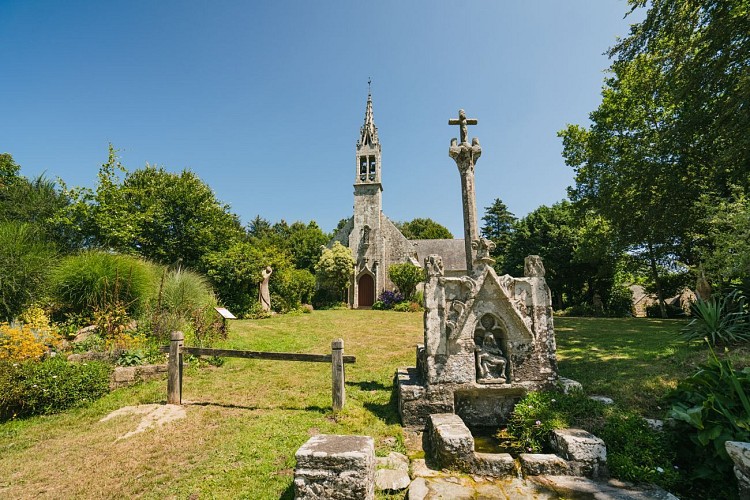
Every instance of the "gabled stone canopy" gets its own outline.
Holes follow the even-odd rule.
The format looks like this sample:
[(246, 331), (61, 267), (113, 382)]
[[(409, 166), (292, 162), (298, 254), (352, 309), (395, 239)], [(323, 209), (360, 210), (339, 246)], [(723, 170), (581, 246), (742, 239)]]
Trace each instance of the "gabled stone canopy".
[(424, 345), (417, 348), (417, 369), (400, 369), (398, 375), (399, 408), (404, 426), (423, 426), (428, 414), (443, 412), (457, 413), (470, 425), (489, 426), (503, 423), (517, 400), (528, 391), (545, 388), (557, 379), (556, 347), (555, 343), (550, 292), (543, 277), (543, 267), (538, 257), (529, 257), (526, 277), (497, 276), (488, 257), (489, 243), (476, 242), (477, 255), (470, 275), (459, 277), (445, 277), (441, 257), (433, 255), (426, 259)]

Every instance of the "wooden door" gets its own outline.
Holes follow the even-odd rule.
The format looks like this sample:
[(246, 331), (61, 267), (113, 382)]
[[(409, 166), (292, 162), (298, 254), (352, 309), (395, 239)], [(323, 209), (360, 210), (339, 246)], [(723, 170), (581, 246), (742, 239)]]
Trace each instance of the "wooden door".
[(374, 281), (371, 275), (367, 274), (363, 274), (359, 279), (358, 288), (358, 307), (372, 307), (375, 298)]

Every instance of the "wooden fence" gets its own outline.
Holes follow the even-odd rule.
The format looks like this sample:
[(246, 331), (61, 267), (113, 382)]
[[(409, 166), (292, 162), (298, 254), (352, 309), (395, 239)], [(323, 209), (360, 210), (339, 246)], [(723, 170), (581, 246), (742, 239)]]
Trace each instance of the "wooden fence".
[(161, 348), (161, 352), (169, 352), (168, 369), (167, 400), (168, 404), (181, 404), (182, 398), (183, 370), (183, 354), (190, 354), (196, 356), (216, 356), (283, 361), (316, 362), (332, 363), (332, 405), (334, 412), (342, 409), (345, 403), (345, 380), (344, 363), (356, 363), (356, 356), (345, 356), (343, 352), (344, 346), (343, 339), (332, 340), (332, 354), (283, 353), (189, 347), (184, 346), (184, 335), (182, 331), (172, 332), (170, 345)]

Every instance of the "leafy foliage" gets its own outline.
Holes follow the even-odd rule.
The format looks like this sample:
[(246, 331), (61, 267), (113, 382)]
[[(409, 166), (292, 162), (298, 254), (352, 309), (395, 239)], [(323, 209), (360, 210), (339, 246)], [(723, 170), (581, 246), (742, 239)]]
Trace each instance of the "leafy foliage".
[(229, 207), (219, 202), (210, 188), (190, 170), (184, 170), (179, 174), (168, 172), (163, 167), (149, 166), (129, 173), (120, 163), (115, 149), (110, 144), (108, 159), (100, 168), (96, 190), (78, 188), (65, 192), (74, 201), (60, 216), (60, 222), (80, 232), (86, 245), (136, 254), (160, 263), (198, 269), (201, 257), (207, 253), (224, 249), (244, 235), (237, 216), (229, 212)]
[(351, 279), (353, 275), (354, 267), (356, 263), (349, 249), (340, 244), (337, 240), (330, 249), (324, 249), (320, 258), (315, 267), (316, 272), (316, 276), (322, 286), (335, 291), (342, 291), (348, 288)]
[(9, 321), (22, 312), (25, 307), (44, 298), (46, 285), (46, 278), (53, 265), (56, 254), (55, 247), (44, 238), (39, 229), (26, 223), (16, 222), (0, 222), (0, 318)]
[(540, 255), (544, 262), (547, 282), (552, 292), (554, 307), (559, 310), (581, 305), (580, 310), (590, 315), (611, 315), (614, 311), (604, 308), (615, 304), (610, 301), (622, 260), (622, 253), (612, 241), (611, 227), (598, 215), (581, 209), (565, 200), (550, 207), (541, 206), (516, 223), (508, 248), (503, 271), (512, 275), (522, 275), (525, 257), (529, 255)]
[(725, 441), (750, 441), (750, 366), (736, 372), (730, 359), (719, 360), (712, 351), (709, 360), (692, 376), (681, 382), (671, 396), (672, 404), (669, 415), (677, 421), (674, 431), (680, 467), (684, 469), (688, 482), (685, 486), (685, 491), (699, 491), (703, 497), (730, 498), (735, 490), (731, 463), (724, 446)]
[(411, 221), (399, 223), (395, 224), (407, 239), (452, 239), (453, 235), (447, 228), (429, 218), (416, 218)]
[(580, 390), (565, 394), (552, 391), (531, 392), (516, 404), (506, 431), (501, 437), (513, 437), (520, 452), (548, 452), (552, 430), (571, 427), (583, 429), (603, 439), (607, 445), (608, 465), (613, 476), (624, 480), (655, 483), (672, 489), (678, 480), (678, 474), (672, 465), (673, 455), (670, 451), (670, 443), (667, 436), (652, 430), (638, 414), (592, 400)]
[(391, 264), (388, 269), (388, 275), (390, 279), (398, 288), (398, 289), (407, 300), (411, 300), (415, 294), (417, 285), (425, 280), (425, 272), (423, 268), (414, 265), (409, 262)]
[(693, 319), (681, 331), (681, 335), (685, 340), (690, 341), (706, 339), (712, 345), (733, 343), (750, 340), (750, 314), (746, 311), (745, 297), (741, 295), (739, 291), (735, 291), (725, 296), (713, 295), (710, 299), (706, 300), (699, 298), (691, 305)]
[(109, 392), (109, 380), (111, 368), (104, 363), (92, 362), (77, 364), (69, 363), (57, 356), (43, 361), (28, 361), (17, 363), (0, 361), (0, 420), (5, 420), (59, 412), (69, 408), (89, 403)]

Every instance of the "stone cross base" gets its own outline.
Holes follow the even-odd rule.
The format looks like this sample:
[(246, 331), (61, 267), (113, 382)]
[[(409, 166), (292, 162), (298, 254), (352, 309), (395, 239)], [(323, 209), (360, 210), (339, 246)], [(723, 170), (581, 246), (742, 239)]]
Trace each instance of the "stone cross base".
[(368, 436), (326, 435), (317, 435), (312, 437), (296, 452), (295, 487), (295, 499), (304, 500), (320, 499), (343, 500), (374, 500), (375, 463), (374, 442), (373, 438)]

